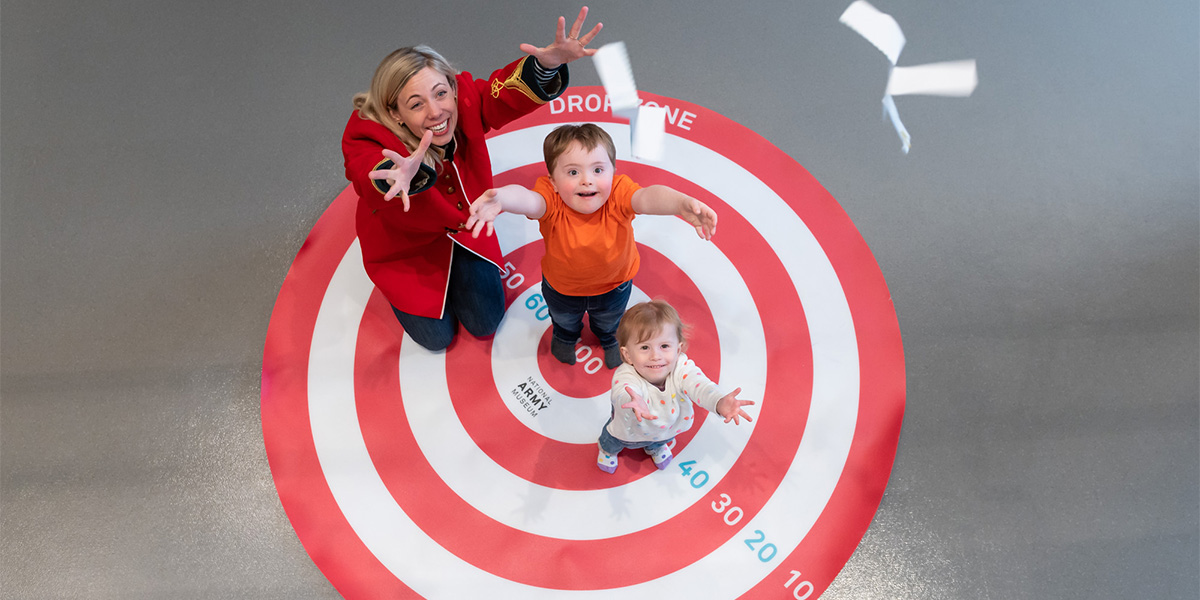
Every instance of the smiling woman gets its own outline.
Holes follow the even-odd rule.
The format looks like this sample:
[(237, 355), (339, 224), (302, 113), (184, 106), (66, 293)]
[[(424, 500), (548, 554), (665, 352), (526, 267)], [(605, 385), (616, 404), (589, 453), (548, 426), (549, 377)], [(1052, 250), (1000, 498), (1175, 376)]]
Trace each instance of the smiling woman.
[(581, 34), (587, 11), (584, 7), (568, 32), (560, 16), (554, 42), (546, 47), (521, 44), (527, 55), (497, 70), (485, 79), (476, 79), (466, 72), (458, 73), (434, 49), (423, 45), (398, 49), (385, 58), (377, 68), (368, 91), (354, 96), (354, 109), (342, 137), (346, 175), (357, 194), (356, 227), (367, 274), (392, 307), (397, 319), (413, 339), (429, 350), (443, 350), (454, 340), (459, 322), (476, 338), (493, 335), (505, 311), (500, 249), (495, 237), (473, 238), (466, 228), (471, 203), (492, 186), (492, 171), (484, 134), (531, 112), (559, 96), (568, 86), (568, 62), (596, 52), (585, 47), (603, 27), (599, 24)]

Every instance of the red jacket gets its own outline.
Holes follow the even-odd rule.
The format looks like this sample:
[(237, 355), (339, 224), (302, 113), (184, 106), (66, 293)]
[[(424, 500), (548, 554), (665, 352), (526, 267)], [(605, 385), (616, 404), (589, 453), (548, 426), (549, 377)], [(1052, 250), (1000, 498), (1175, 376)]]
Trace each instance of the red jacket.
[[(389, 129), (354, 112), (347, 123), (342, 140), (346, 174), (358, 195), (356, 226), (366, 273), (392, 305), (404, 312), (427, 317), (442, 317), (455, 242), (498, 266), (502, 259), (496, 235), (473, 238), (465, 228), (470, 204), (493, 185), (492, 170), (484, 134), (531, 112), (558, 95), (547, 95), (535, 81), (528, 56), (497, 70), (486, 80), (475, 80), (466, 71), (457, 75), (458, 117), (453, 158), (442, 162), (440, 175), (425, 166), (415, 177), (410, 192), (410, 210), (406, 213), (400, 200), (384, 201), (385, 182), (372, 181), (367, 174), (386, 160), (381, 149), (388, 148), (408, 157), (410, 151)], [(560, 71), (559, 93), (567, 87), (566, 67)]]

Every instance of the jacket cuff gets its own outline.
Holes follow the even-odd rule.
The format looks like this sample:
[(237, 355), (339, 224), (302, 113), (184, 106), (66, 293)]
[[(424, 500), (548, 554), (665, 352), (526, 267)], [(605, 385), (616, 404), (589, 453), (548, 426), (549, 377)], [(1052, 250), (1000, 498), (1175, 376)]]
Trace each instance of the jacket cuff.
[[(408, 192), (410, 196), (430, 189), (435, 184), (437, 177), (436, 170), (426, 164), (421, 163), (418, 171), (411, 180)], [(380, 192), (385, 194), (390, 190), (386, 180), (372, 179), (373, 186)], [(374, 170), (384, 170), (393, 168), (395, 165), (391, 159), (385, 159), (374, 167)]]
[[(535, 58), (529, 56), (521, 63), (520, 80), (544, 103), (556, 99), (566, 90), (569, 84), (569, 70), (567, 64), (561, 65), (555, 69), (546, 69), (539, 64)], [(552, 74), (552, 78), (544, 83), (539, 76), (539, 72), (543, 74)]]

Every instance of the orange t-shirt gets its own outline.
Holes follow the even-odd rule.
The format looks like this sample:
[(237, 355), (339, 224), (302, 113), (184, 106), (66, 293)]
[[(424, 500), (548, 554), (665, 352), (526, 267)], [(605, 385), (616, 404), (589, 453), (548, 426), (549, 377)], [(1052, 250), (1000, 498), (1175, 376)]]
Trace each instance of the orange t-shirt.
[(632, 278), (637, 272), (640, 262), (633, 235), (632, 221), (635, 216), (632, 206), (632, 195), (641, 187), (625, 175), (616, 175), (613, 181), (610, 197), (596, 212), (588, 215), (582, 214), (568, 207), (554, 189), (548, 177), (540, 177), (532, 189), (544, 197), (547, 211), (538, 219), (540, 231), (545, 243), (545, 254), (542, 260), (542, 272), (547, 282), (559, 293), (572, 296), (591, 296), (606, 293)]

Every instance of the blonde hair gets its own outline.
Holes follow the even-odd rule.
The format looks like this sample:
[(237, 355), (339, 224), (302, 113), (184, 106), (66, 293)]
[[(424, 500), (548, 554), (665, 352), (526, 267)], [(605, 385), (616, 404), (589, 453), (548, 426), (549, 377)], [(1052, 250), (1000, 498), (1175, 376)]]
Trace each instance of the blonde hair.
[(585, 151), (589, 152), (602, 144), (606, 150), (611, 162), (615, 166), (615, 147), (610, 135), (597, 125), (590, 123), (585, 123), (578, 125), (563, 125), (556, 128), (545, 138), (543, 146), (544, 157), (548, 173), (553, 174), (555, 164), (558, 159), (570, 146), (572, 142), (579, 142)]
[(619, 346), (626, 347), (651, 339), (659, 333), (665, 325), (674, 325), (682, 349), (686, 343), (685, 336), (686, 327), (675, 309), (665, 301), (656, 299), (651, 301), (639, 303), (628, 309), (621, 318), (616, 334)]
[[(398, 109), (397, 100), (402, 89), (413, 76), (425, 68), (431, 68), (446, 77), (452, 90), (456, 93), (456, 72), (442, 56), (426, 44), (397, 49), (382, 60), (374, 74), (368, 91), (356, 94), (353, 99), (353, 105), (362, 118), (367, 118), (384, 126), (401, 140), (411, 153), (419, 146), (420, 138), (412, 133), (405, 125), (396, 122), (389, 114), (389, 109)], [(422, 160), (425, 164), (440, 170), (440, 161), (445, 156), (441, 148), (431, 145)]]

